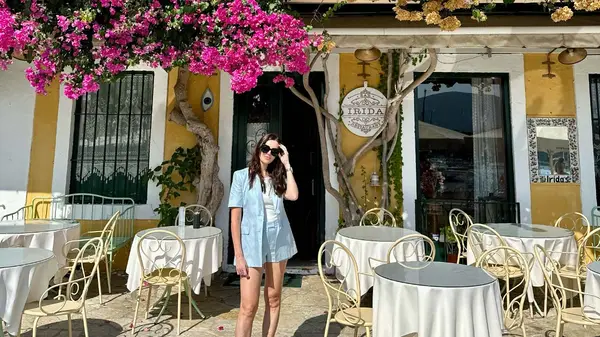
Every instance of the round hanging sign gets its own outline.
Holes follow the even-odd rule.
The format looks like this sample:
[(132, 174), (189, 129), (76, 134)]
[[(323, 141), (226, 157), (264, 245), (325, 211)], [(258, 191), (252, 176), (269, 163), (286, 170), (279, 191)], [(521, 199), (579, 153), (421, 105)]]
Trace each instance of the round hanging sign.
[(385, 112), (387, 104), (387, 99), (379, 90), (367, 86), (367, 81), (364, 86), (350, 91), (344, 98), (341, 105), (342, 113), (342, 120), (347, 128), (356, 135), (363, 137), (372, 137), (383, 124)]

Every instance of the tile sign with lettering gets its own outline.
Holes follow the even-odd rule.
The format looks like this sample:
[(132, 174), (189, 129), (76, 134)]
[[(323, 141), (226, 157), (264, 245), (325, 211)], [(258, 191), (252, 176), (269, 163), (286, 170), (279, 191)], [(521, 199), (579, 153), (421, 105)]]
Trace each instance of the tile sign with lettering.
[(342, 113), (342, 121), (349, 130), (356, 135), (363, 137), (372, 137), (379, 129), (383, 123), (387, 103), (387, 99), (379, 90), (367, 86), (367, 81), (364, 86), (350, 91), (344, 98), (341, 105)]

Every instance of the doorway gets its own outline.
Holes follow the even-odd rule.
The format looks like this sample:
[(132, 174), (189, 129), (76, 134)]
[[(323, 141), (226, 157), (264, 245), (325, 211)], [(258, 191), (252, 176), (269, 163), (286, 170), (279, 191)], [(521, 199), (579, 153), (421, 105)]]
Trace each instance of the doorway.
[[(284, 206), (292, 228), (298, 251), (291, 261), (291, 265), (301, 265), (316, 261), (318, 249), (324, 240), (324, 216), (325, 212), (324, 201), (324, 189), (322, 173), (322, 161), (319, 137), (315, 113), (311, 107), (299, 99), (281, 83), (273, 83), (273, 79), (278, 73), (265, 73), (259, 80), (258, 86), (246, 93), (235, 95), (234, 99), (232, 172), (246, 167), (258, 140), (266, 133), (277, 133), (283, 144), (289, 149), (290, 161), (299, 190), (299, 198), (295, 201), (284, 201)], [(322, 100), (324, 90), (324, 74), (320, 72), (311, 73), (311, 85)], [(233, 263), (233, 245), (230, 236), (228, 262)], [(298, 77), (296, 81), (299, 91), (304, 91), (299, 88), (301, 82)]]

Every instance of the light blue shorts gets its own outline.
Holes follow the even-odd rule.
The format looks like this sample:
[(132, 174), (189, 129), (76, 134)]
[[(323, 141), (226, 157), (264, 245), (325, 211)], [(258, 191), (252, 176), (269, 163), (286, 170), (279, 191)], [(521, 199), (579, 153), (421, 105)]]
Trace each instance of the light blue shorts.
[(294, 255), (296, 254), (297, 250), (291, 229), (287, 223), (284, 225), (279, 221), (275, 221), (270, 223), (268, 221), (263, 227), (262, 262), (261, 266), (266, 262), (278, 262), (290, 259)]
[[(248, 267), (262, 268), (265, 262), (278, 262), (290, 259), (297, 253), (297, 249), (290, 226), (288, 221), (276, 221), (269, 223), (263, 223), (262, 230), (262, 240), (259, 240), (260, 232), (249, 232), (241, 235), (242, 250)], [(233, 263), (236, 264), (236, 258)]]

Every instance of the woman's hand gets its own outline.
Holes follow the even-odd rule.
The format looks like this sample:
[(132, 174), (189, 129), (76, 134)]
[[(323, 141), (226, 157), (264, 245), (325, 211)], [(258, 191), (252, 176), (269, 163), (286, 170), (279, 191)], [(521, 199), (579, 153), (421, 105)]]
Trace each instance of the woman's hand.
[(282, 144), (280, 144), (280, 149), (284, 152), (282, 153), (281, 153), (279, 157), (284, 166), (285, 166), (286, 170), (290, 168), (289, 155), (287, 148)]
[(249, 277), (248, 268), (247, 262), (243, 256), (236, 256), (236, 271), (239, 276), (242, 277), (248, 278)]

